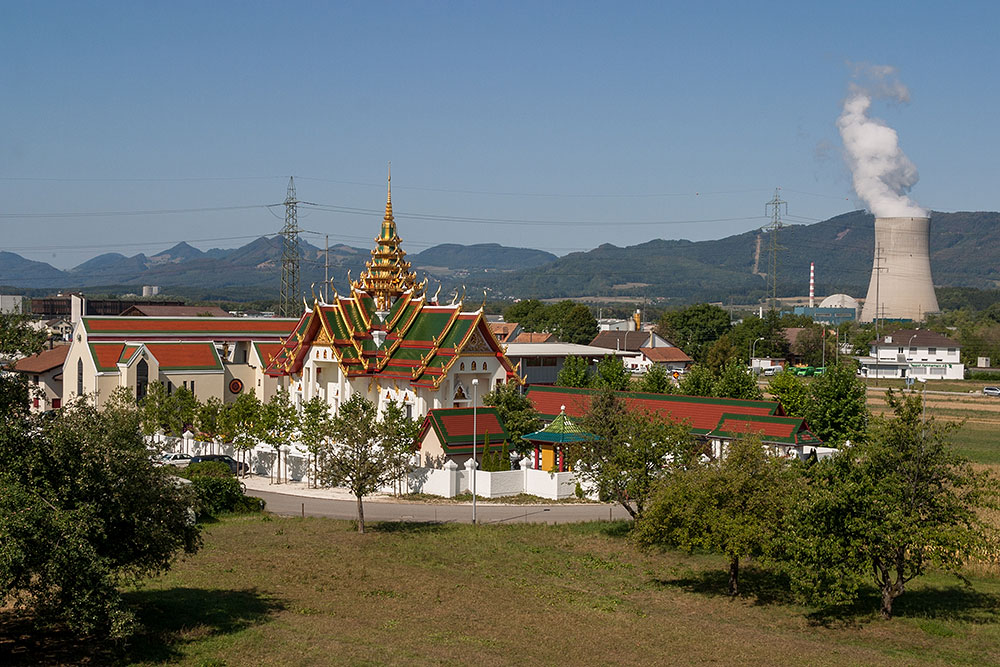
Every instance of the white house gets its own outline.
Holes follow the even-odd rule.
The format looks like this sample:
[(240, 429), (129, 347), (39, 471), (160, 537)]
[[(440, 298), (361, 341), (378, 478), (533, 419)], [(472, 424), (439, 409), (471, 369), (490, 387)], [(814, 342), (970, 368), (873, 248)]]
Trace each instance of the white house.
[(870, 356), (860, 357), (861, 371), (864, 376), (874, 378), (899, 378), (912, 377), (918, 379), (964, 379), (964, 366), (960, 360), (961, 345), (956, 341), (936, 332), (922, 329), (900, 329), (883, 336), (871, 344)]

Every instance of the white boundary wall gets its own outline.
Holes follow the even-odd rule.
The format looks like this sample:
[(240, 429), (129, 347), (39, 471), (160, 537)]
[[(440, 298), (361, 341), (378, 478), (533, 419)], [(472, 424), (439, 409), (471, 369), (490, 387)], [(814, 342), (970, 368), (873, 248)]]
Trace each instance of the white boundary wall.
[[(520, 462), (521, 470), (495, 472), (475, 471), (477, 496), (496, 498), (524, 493), (554, 500), (575, 496), (578, 479), (573, 472), (553, 473), (532, 469), (530, 459), (526, 458)], [(249, 462), (251, 473), (269, 477), (273, 475), (277, 452), (273, 446), (262, 442), (248, 451), (240, 451), (231, 444), (195, 440), (193, 434), (188, 432), (178, 439), (157, 434), (149, 438), (153, 447), (167, 451), (177, 451), (193, 456), (205, 454), (226, 454), (239, 461)], [(446, 462), (443, 468), (417, 468), (408, 473), (408, 491), (412, 493), (424, 493), (450, 498), (465, 493), (471, 493), (472, 463), (471, 459), (462, 468), (453, 461)], [(284, 481), (307, 481), (312, 478), (312, 457), (304, 447), (296, 444), (281, 447), (281, 476)], [(381, 491), (393, 492), (389, 486)]]

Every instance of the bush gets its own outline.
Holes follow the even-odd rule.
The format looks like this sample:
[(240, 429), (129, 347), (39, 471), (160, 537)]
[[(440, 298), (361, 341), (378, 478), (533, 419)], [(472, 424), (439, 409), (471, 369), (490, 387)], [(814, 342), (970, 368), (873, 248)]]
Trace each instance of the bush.
[(199, 518), (225, 512), (245, 513), (262, 511), (264, 504), (262, 500), (244, 495), (239, 482), (232, 474), (228, 466), (220, 462), (208, 461), (193, 464), (179, 470), (177, 474), (191, 481), (196, 493), (198, 514)]

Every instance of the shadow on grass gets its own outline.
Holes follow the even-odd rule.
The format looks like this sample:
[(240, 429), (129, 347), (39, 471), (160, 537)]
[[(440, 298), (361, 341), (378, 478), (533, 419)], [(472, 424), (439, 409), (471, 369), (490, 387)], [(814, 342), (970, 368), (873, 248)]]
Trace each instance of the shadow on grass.
[(10, 612), (0, 614), (0, 665), (57, 665), (130, 663), (139, 661), (158, 662), (175, 661), (182, 657), (181, 646), (187, 641), (185, 633), (200, 638), (230, 634), (263, 622), (267, 617), (283, 608), (282, 604), (254, 590), (220, 590), (184, 588), (127, 592), (122, 596), (127, 604), (135, 613), (142, 628), (124, 645), (101, 638), (80, 638), (62, 627), (47, 627), (29, 615), (16, 615)]
[(618, 539), (624, 539), (629, 536), (634, 526), (634, 521), (620, 519), (612, 521), (594, 521), (566, 524), (566, 528), (571, 531), (580, 534), (597, 534)]
[[(978, 624), (989, 624), (1000, 623), (1000, 595), (979, 592), (970, 587), (957, 585), (945, 587), (930, 587), (907, 591), (895, 600), (893, 607), (893, 618), (930, 619)], [(825, 626), (856, 625), (879, 618), (881, 599), (875, 588), (868, 588), (854, 603), (823, 608), (808, 614), (807, 618), (812, 624)]]
[(437, 533), (452, 529), (453, 525), (440, 522), (396, 521), (381, 521), (381, 522), (366, 523), (366, 531), (381, 533), (424, 534)]
[(142, 629), (130, 642), (124, 653), (127, 661), (164, 661), (177, 659), (181, 654), (179, 648), (185, 641), (183, 634), (192, 633), (200, 637), (232, 634), (265, 621), (267, 617), (283, 609), (283, 604), (253, 589), (235, 590), (220, 590), (189, 588), (174, 588), (165, 590), (148, 590), (131, 592), (124, 595), (127, 603), (136, 610)]
[[(751, 565), (743, 565), (740, 570), (739, 583), (739, 598), (752, 599), (757, 605), (786, 604), (794, 603), (787, 575)], [(659, 586), (680, 588), (688, 592), (711, 596), (730, 597), (728, 593), (729, 575), (728, 570), (718, 569), (708, 569), (700, 571), (690, 571), (674, 579), (655, 579), (653, 583)]]

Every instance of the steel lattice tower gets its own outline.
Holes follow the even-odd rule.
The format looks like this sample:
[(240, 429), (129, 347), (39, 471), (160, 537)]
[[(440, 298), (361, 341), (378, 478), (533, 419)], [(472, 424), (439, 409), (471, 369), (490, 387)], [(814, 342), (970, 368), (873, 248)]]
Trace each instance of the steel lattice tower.
[(770, 211), (772, 218), (771, 222), (763, 229), (769, 234), (769, 253), (767, 278), (771, 286), (770, 310), (777, 310), (777, 296), (778, 252), (785, 249), (778, 244), (778, 232), (783, 226), (781, 218), (782, 206), (787, 214), (787, 202), (780, 199), (779, 189), (776, 189), (774, 197), (771, 201), (765, 204), (765, 216)]
[(285, 202), (285, 220), (282, 232), (281, 286), (279, 315), (283, 317), (296, 317), (300, 314), (298, 306), (300, 261), (299, 230), (297, 222), (297, 206), (298, 202), (293, 177), (290, 177)]

